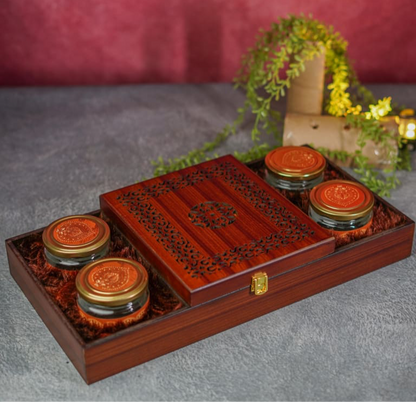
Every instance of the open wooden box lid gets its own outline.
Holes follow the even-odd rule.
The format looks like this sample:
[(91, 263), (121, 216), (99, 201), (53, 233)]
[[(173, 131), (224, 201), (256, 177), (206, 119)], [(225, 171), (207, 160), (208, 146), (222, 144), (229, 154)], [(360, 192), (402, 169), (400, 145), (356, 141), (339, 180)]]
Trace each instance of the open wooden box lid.
[(269, 278), (334, 252), (335, 240), (324, 230), (243, 164), (229, 155), (101, 195), (100, 202), (103, 213), (115, 223), (150, 263), (154, 265), (173, 288), (189, 305), (196, 305), (243, 288), (250, 289), (252, 275), (261, 272), (267, 273)]

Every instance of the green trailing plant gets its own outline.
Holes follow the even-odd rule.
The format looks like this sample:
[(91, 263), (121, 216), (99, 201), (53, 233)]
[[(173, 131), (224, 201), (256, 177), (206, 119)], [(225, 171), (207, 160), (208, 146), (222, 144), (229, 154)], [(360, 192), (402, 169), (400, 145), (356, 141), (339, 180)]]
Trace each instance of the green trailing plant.
[[(285, 96), (294, 78), (298, 77), (305, 69), (305, 63), (319, 55), (325, 50), (325, 76), (324, 111), (330, 115), (346, 118), (347, 124), (361, 130), (357, 143), (359, 149), (352, 155), (347, 153), (320, 149), (327, 156), (342, 159), (353, 156), (356, 167), (356, 171), (367, 186), (382, 195), (389, 195), (391, 190), (399, 183), (396, 174), (397, 169), (408, 159), (406, 155), (399, 157), (396, 152), (398, 141), (394, 134), (384, 129), (379, 119), (391, 112), (390, 97), (377, 102), (371, 92), (361, 85), (352, 67), (347, 55), (347, 42), (333, 29), (312, 18), (301, 15), (283, 18), (272, 24), (270, 30), (261, 30), (253, 47), (242, 57), (242, 65), (234, 81), (235, 87), (244, 89), (246, 98), (242, 107), (237, 110), (237, 116), (234, 122), (226, 127), (210, 142), (205, 143), (201, 148), (190, 151), (187, 155), (167, 160), (161, 158), (153, 162), (155, 175), (160, 175), (216, 157), (215, 151), (228, 137), (237, 133), (246, 116), (250, 111), (254, 116), (254, 122), (251, 131), (252, 148), (244, 153), (235, 153), (236, 157), (244, 162), (263, 157), (273, 148), (268, 142), (264, 142), (264, 135), (273, 134), (277, 146), (281, 145), (281, 135), (278, 129), (278, 123), (281, 119), (280, 113), (273, 109), (273, 102)], [(386, 177), (377, 172), (362, 152), (365, 145), (370, 139), (385, 149), (390, 159), (390, 167)]]

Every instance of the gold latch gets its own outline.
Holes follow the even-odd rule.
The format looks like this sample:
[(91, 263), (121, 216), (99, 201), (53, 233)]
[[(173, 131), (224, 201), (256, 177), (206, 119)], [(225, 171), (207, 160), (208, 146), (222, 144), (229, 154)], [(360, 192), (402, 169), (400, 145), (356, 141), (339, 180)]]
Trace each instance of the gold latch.
[(252, 276), (251, 287), (251, 292), (254, 292), (255, 295), (261, 295), (267, 292), (268, 290), (268, 277), (266, 273), (260, 272)]

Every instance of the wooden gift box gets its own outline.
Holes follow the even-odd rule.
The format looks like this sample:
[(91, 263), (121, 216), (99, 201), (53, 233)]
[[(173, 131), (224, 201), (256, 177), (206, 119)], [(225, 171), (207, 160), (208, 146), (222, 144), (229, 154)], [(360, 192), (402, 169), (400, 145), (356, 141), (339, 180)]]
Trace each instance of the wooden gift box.
[[(180, 285), (180, 280), (173, 278), (166, 266), (157, 261), (158, 253), (148, 249), (146, 245), (139, 253), (129, 245), (125, 237), (129, 237), (138, 248), (144, 245), (138, 243), (135, 229), (111, 209), (104, 194), (101, 200), (105, 212), (113, 226), (113, 248), (140, 260), (143, 252), (149, 261), (142, 260), (151, 273), (151, 291), (158, 296), (163, 293), (164, 301), (154, 300), (155, 308), (144, 321), (126, 328), (117, 328), (111, 333), (101, 333), (95, 339), (88, 339), (89, 333), (85, 327), (79, 326), (73, 315), (73, 303), (62, 304), (59, 297), (69, 287), (69, 293), (73, 292), (73, 284), (70, 280), (58, 291), (53, 287), (52, 274), (39, 272), (39, 262), (33, 257), (42, 255), (41, 239), (42, 229), (12, 238), (6, 241), (10, 270), (13, 277), (86, 382), (92, 383), (247, 321), (405, 258), (411, 254), (414, 231), (414, 222), (376, 195), (375, 214), (385, 214), (391, 221), (391, 228), (379, 227), (361, 239), (354, 239), (344, 246), (341, 241), (333, 253), (334, 239), (325, 235), (312, 223), (313, 232), (317, 232), (316, 245), (310, 245), (303, 250), (294, 250), (286, 256), (276, 256), (269, 261), (263, 261), (264, 256), (251, 267), (232, 273), (234, 277), (223, 287), (221, 277), (218, 284), (202, 286), (203, 292)], [(252, 291), (251, 277), (259, 271), (266, 271), (269, 275), (267, 292), (257, 297)], [(354, 179), (329, 162), (328, 173), (332, 178)], [(249, 164), (250, 168), (261, 176), (264, 166), (263, 160)], [(163, 276), (172, 282), (176, 290), (187, 302), (183, 301), (160, 276), (154, 265), (160, 268)], [(159, 302), (168, 306), (162, 314), (156, 314)], [(268, 189), (259, 178), (260, 188)], [(273, 264), (280, 259), (285, 264)], [(123, 233), (119, 233), (116, 227), (121, 228)]]
[(335, 247), (334, 238), (247, 167), (229, 154), (223, 157), (108, 193), (100, 196), (101, 211), (127, 236), (129, 240), (160, 273), (188, 305), (195, 306), (246, 287), (250, 282), (252, 275), (261, 271), (271, 277), (290, 270), (303, 263), (310, 262), (333, 252)]

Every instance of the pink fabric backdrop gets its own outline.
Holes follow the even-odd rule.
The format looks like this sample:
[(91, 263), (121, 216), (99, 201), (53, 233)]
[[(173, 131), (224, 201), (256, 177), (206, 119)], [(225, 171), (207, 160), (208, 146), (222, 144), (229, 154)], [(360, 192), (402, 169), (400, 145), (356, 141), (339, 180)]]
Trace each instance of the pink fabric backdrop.
[(0, 85), (67, 85), (178, 82), (209, 82), (230, 81), (239, 67), (240, 57), (253, 42), (259, 27), (268, 28), (277, 17), (293, 13), (313, 13), (314, 17), (332, 25), (350, 42), (349, 51), (362, 82), (416, 82), (416, 48), (414, 40), (416, 5), (415, 0), (279, 0), (48, 0), (0, 0)]

